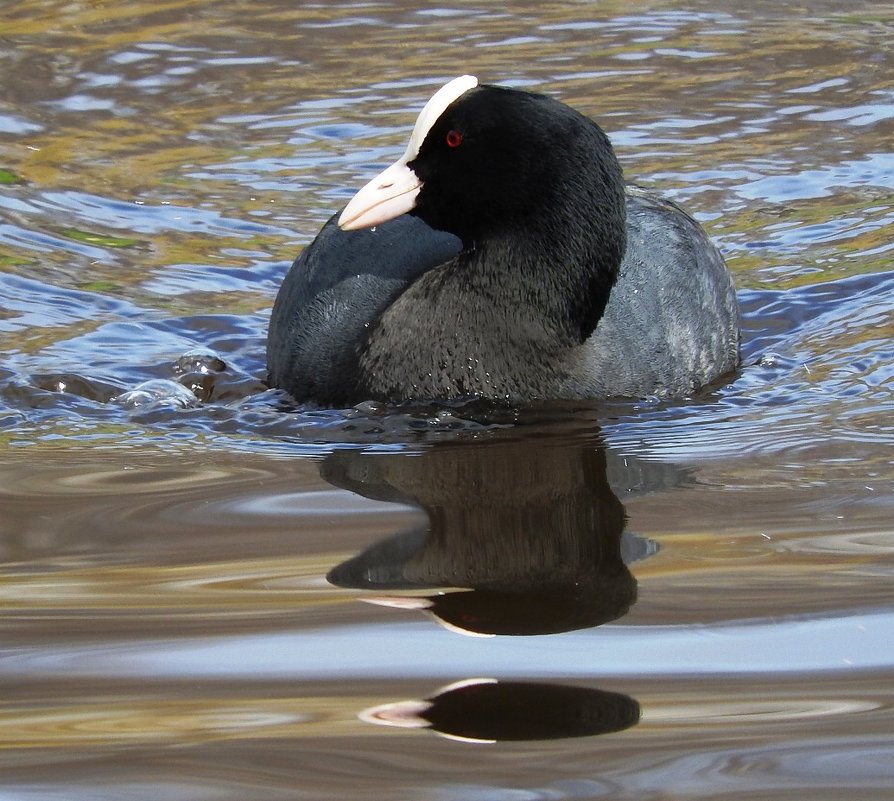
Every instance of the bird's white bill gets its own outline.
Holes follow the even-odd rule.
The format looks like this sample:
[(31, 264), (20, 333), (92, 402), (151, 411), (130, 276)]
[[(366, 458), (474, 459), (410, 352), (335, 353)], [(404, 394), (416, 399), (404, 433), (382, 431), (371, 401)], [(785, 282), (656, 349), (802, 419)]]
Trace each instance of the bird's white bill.
[(344, 230), (355, 230), (375, 226), (408, 212), (414, 208), (417, 196), (422, 184), (418, 177), (407, 165), (407, 159), (403, 157), (383, 171), (357, 192), (344, 209), (339, 217), (338, 226)]
[(465, 75), (452, 80), (439, 89), (428, 101), (418, 116), (404, 156), (363, 187), (351, 200), (340, 215), (337, 225), (344, 230), (353, 230), (375, 226), (408, 212), (414, 207), (421, 183), (413, 171), (406, 165), (418, 155), (423, 141), (431, 128), (447, 107), (463, 94), (478, 85), (477, 77)]

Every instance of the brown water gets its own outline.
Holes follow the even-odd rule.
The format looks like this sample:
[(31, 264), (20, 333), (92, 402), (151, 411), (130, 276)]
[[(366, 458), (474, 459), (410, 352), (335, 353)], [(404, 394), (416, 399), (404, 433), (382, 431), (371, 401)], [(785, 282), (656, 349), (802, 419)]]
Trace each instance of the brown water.
[[(395, 3), (188, 2), (119, 3), (21, 0), (0, 11), (0, 799), (385, 799), (538, 801), (548, 799), (889, 799), (894, 789), (894, 270), (894, 75), (891, 64), (894, 4), (877, 2), (752, 3), (517, 3), (503, 13), (475, 3), (416, 7)], [(547, 409), (498, 420), (475, 409), (296, 411), (261, 384), (266, 317), (287, 263), (357, 186), (401, 151), (415, 112), (440, 82), (461, 72), (550, 92), (599, 119), (613, 137), (629, 178), (663, 191), (695, 212), (724, 251), (739, 285), (745, 335), (741, 376), (716, 392), (681, 403)]]

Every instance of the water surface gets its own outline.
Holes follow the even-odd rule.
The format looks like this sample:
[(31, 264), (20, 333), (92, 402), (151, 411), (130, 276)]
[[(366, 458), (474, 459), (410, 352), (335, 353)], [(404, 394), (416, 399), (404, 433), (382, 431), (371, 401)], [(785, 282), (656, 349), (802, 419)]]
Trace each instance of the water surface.
[[(894, 271), (894, 174), (891, 4), (832, 0), (796, 7), (767, 3), (520, 3), (500, 12), (476, 3), (415, 7), (394, 3), (191, 2), (106, 4), (26, 0), (0, 9), (0, 293), (0, 794), (3, 798), (404, 799), (888, 799), (894, 787), (894, 513)], [(494, 417), (474, 408), (302, 410), (263, 386), (265, 324), (288, 263), (360, 184), (402, 151), (416, 111), (439, 84), (461, 72), (553, 94), (600, 120), (615, 143), (628, 178), (664, 193), (690, 208), (720, 245), (736, 278), (743, 315), (743, 370), (730, 384), (680, 403), (581, 404)]]

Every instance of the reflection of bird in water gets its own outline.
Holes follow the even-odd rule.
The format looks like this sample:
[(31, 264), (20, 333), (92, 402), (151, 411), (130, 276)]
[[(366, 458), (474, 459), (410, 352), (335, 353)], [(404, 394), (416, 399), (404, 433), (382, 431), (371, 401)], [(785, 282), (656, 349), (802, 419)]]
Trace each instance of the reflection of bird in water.
[(364, 711), (359, 717), (367, 722), (404, 728), (426, 728), (453, 739), (477, 742), (540, 740), (590, 736), (620, 731), (636, 724), (640, 717), (640, 705), (627, 695), (598, 689), (554, 684), (519, 682), (499, 682), (493, 679), (473, 679), (456, 683), (440, 689), (429, 698), (384, 704)]
[(622, 537), (625, 510), (606, 480), (605, 453), (600, 446), (574, 444), (565, 440), (497, 438), (482, 442), (457, 442), (433, 446), (416, 457), (343, 451), (332, 454), (322, 471), (330, 482), (372, 498), (418, 503), (428, 515), (430, 527), (407, 530), (376, 543), (331, 570), (326, 578), (334, 585), (375, 591), (450, 588), (465, 590), (430, 593), (424, 597), (390, 596), (367, 599), (388, 605), (425, 609), (450, 627), (478, 634), (544, 634), (596, 626), (624, 615), (636, 598), (636, 582), (621, 556), (648, 552), (648, 544), (631, 536)]

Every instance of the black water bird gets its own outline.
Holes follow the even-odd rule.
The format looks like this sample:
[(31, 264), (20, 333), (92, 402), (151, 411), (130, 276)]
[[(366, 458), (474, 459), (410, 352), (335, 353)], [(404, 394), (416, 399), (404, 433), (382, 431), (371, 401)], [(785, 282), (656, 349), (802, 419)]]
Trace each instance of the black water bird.
[(371, 399), (394, 402), (480, 397), (513, 404), (549, 399), (598, 399), (610, 397), (683, 397), (732, 373), (737, 366), (739, 337), (735, 291), (721, 255), (697, 223), (672, 202), (626, 185), (608, 137), (596, 123), (553, 98), (509, 88), (483, 85), (465, 75), (441, 87), (420, 113), (404, 156), (361, 189), (340, 213), (331, 218), (287, 273), (273, 309), (267, 344), (268, 381), (303, 402), (340, 407)]

